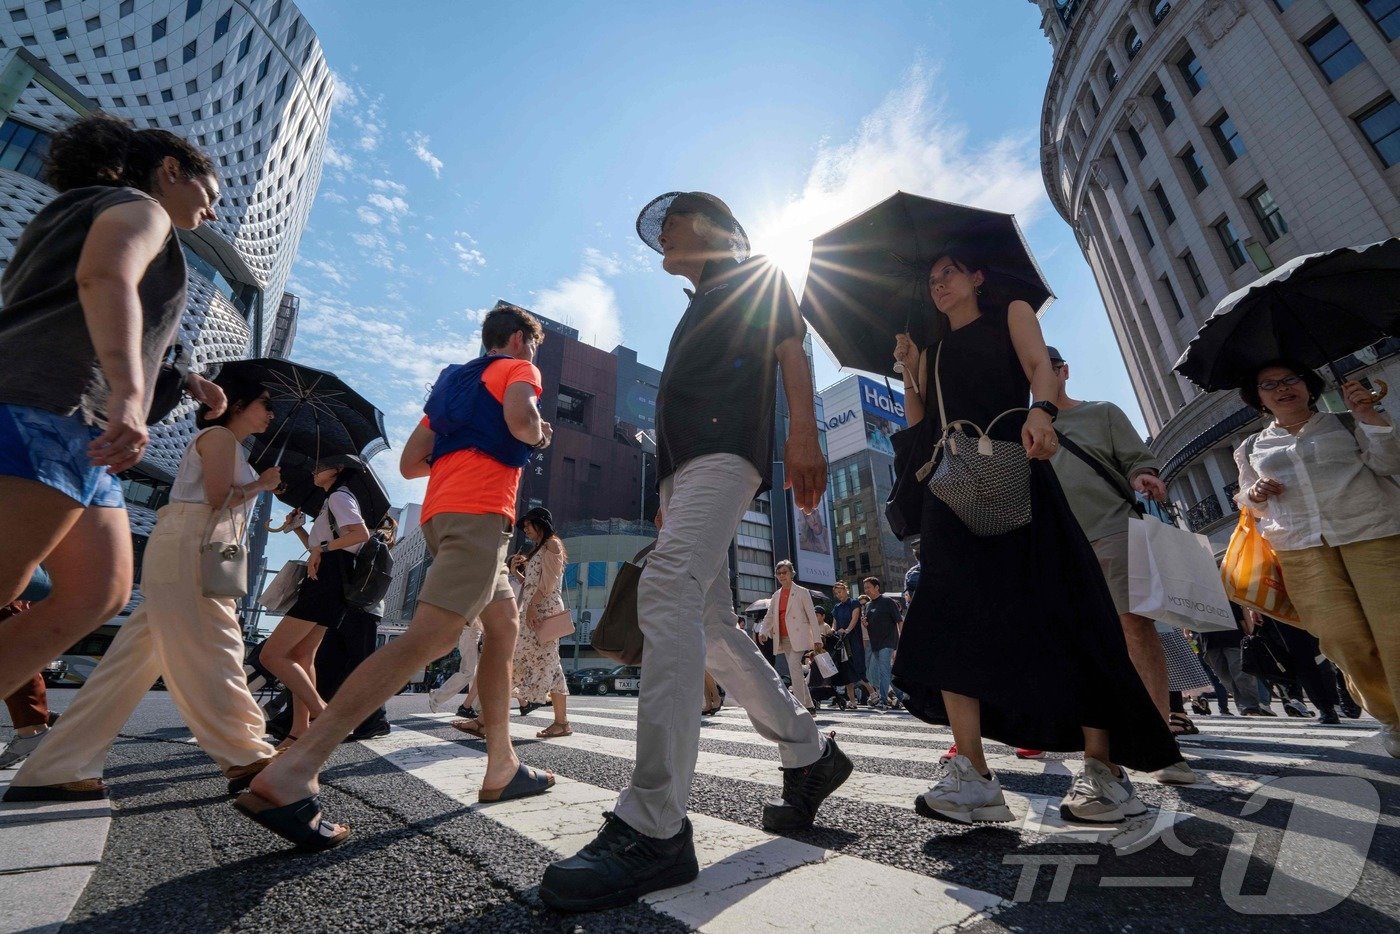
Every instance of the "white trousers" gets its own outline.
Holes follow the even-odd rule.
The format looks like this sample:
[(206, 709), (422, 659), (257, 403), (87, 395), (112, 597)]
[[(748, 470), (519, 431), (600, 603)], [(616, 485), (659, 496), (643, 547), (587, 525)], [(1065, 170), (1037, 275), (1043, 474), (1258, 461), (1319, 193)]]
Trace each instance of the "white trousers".
[(622, 792), (614, 812), (643, 835), (669, 839), (682, 830), (698, 753), (705, 672), (707, 668), (735, 703), (745, 708), (758, 734), (778, 743), (783, 767), (807, 766), (821, 756), (822, 743), (815, 721), (795, 699), (746, 633), (737, 627), (728, 572), (728, 547), (761, 481), (756, 469), (739, 455), (717, 454), (689, 459), (660, 484), (664, 522), (656, 548), (648, 558), (638, 588), (638, 612), (644, 643), (637, 725), (636, 762), (631, 784)]
[[(200, 504), (172, 503), (162, 508), (145, 550), (141, 588), (145, 602), (123, 623), (108, 650), (53, 729), (15, 777), (13, 785), (40, 786), (100, 777), (110, 747), (128, 718), (159, 676), (163, 680), (173, 704), (201, 748), (225, 771), (273, 756), (274, 748), (263, 740), (265, 721), (247, 686), (241, 628), (234, 599), (203, 596), (199, 554), (211, 508)], [(226, 517), (217, 530), (228, 535)]]
[(464, 628), (458, 644), (460, 659), (458, 670), (450, 676), (437, 688), (431, 691), (429, 697), (430, 705), (435, 712), (449, 704), (457, 695), (463, 692), (475, 677), (480, 651), (479, 640), (482, 634), (481, 624), (478, 618), (468, 623)]

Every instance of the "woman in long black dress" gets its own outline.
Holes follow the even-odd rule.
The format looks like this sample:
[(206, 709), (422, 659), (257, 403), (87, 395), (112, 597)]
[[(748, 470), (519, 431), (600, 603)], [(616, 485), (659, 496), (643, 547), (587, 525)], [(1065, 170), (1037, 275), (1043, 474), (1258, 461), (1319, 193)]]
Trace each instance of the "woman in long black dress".
[[(908, 709), (923, 721), (951, 725), (958, 751), (937, 783), (915, 801), (920, 814), (962, 822), (1011, 820), (1012, 816), (983, 755), (982, 736), (1016, 747), (1085, 753), (1085, 765), (1060, 809), (1066, 819), (1099, 823), (1119, 821), (1145, 812), (1121, 766), (1152, 772), (1181, 760), (1176, 744), (1132, 665), (1118, 618), (1094, 553), (1074, 517), (1047, 460), (1058, 445), (1053, 425), (1056, 382), (1036, 316), (1025, 301), (997, 302), (981, 298), (987, 275), (962, 250), (935, 261), (927, 280), (937, 312), (932, 345), (921, 352), (907, 335), (898, 335), (895, 356), (904, 366), (909, 427), (897, 441), (899, 471), (913, 471), (929, 461), (942, 428), (935, 399), (936, 369), (949, 422), (966, 419), (986, 429), (1001, 412), (1026, 408), (1031, 389), (1037, 402), (1023, 418), (1018, 412), (1000, 420), (991, 433), (995, 440), (1019, 442), (1030, 461), (1031, 521), (1014, 531), (985, 538), (973, 533), (943, 501), (924, 490), (920, 550), (922, 571), (902, 632), (894, 673), (895, 684), (909, 694)], [(934, 364), (938, 340), (942, 343), (941, 362)]]

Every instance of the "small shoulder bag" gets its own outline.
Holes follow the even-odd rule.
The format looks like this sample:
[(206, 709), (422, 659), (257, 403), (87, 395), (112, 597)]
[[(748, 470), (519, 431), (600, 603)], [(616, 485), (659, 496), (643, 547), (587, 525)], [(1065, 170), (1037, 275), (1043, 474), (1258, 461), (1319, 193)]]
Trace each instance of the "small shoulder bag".
[[(216, 598), (242, 598), (248, 595), (248, 552), (245, 539), (246, 525), (246, 511), (239, 510), (245, 516), (241, 528), (230, 505), (239, 485), (233, 483), (222, 507), (213, 511), (207, 523), (200, 552), (202, 591), (204, 596)], [(234, 532), (232, 541), (217, 541), (213, 537), (220, 515), (228, 511)]]
[(999, 414), (984, 429), (967, 420), (948, 421), (941, 388), (940, 369), (942, 346), (941, 342), (935, 357), (934, 384), (942, 431), (931, 460), (917, 471), (917, 479), (925, 481), (929, 491), (949, 507), (973, 534), (983, 538), (1003, 535), (1029, 525), (1032, 515), (1030, 488), (1030, 464), (1021, 443), (993, 439), (989, 434), (1000, 420), (1007, 416), (1030, 411), (1027, 407), (1009, 409)]

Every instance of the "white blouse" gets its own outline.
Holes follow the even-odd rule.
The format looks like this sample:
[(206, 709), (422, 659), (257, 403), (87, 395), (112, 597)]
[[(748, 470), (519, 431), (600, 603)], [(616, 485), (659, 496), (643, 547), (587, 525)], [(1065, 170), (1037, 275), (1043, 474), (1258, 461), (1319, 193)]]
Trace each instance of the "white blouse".
[[(1337, 415), (1316, 413), (1295, 435), (1272, 425), (1242, 443), (1235, 453), (1240, 487), (1235, 499), (1240, 508), (1251, 510), (1258, 519), (1261, 532), (1276, 550), (1299, 550), (1322, 545), (1338, 546), (1400, 534), (1400, 484), (1391, 478), (1400, 475), (1400, 437), (1392, 426), (1373, 426), (1358, 422), (1361, 431), (1354, 435)], [(1248, 499), (1249, 488), (1262, 476), (1281, 483), (1285, 491), (1261, 504)]]

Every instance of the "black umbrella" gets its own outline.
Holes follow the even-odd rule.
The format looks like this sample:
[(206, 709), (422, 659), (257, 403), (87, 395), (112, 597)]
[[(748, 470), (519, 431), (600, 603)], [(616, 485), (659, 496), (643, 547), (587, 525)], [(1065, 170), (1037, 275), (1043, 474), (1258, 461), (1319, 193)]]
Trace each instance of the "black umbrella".
[(367, 460), (388, 448), (382, 413), (335, 374), (283, 359), (259, 358), (224, 363), (220, 372), (234, 374), (267, 387), (275, 416), (271, 431), (255, 438), (251, 461), (269, 466), (279, 462), (278, 457), (266, 458), (268, 450), (297, 452), (311, 460), (335, 454), (355, 454)]
[(952, 245), (970, 253), (988, 273), (987, 298), (1002, 304), (1021, 298), (1038, 311), (1053, 295), (1029, 250), (1013, 215), (929, 199), (901, 192), (816, 239), (800, 310), (841, 365), (883, 375), (893, 372), (894, 334), (908, 330), (922, 347), (936, 334), (935, 311), (926, 281), (930, 267)]
[[(319, 460), (295, 450), (290, 449), (280, 455), (282, 484), (274, 495), (283, 503), (313, 517), (320, 512), (328, 493), (313, 484), (314, 467)], [(344, 488), (355, 496), (368, 529), (372, 531), (380, 524), (390, 507), (390, 501), (378, 478), (370, 467), (361, 460), (359, 469), (348, 470), (342, 475)], [(274, 465), (277, 450), (264, 449), (259, 457), (250, 458), (250, 463), (260, 471)]]
[(1238, 388), (1254, 378), (1261, 366), (1271, 360), (1283, 358), (1314, 369), (1330, 365), (1339, 383), (1343, 377), (1334, 362), (1389, 336), (1400, 335), (1400, 237), (1381, 242), (1296, 257), (1242, 289), (1225, 297), (1189, 344), (1174, 368), (1207, 391)]

